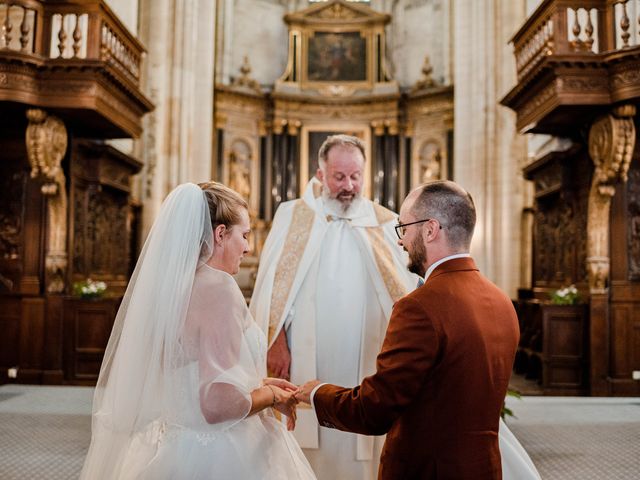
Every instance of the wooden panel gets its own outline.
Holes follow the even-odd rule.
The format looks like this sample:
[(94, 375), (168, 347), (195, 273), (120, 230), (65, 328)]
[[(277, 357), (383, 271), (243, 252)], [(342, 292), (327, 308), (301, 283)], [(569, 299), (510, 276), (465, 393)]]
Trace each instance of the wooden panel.
[(587, 386), (587, 357), (586, 353), (587, 345), (587, 305), (564, 306), (543, 304), (541, 307), (542, 311), (543, 335), (543, 388), (546, 393), (580, 394), (586, 392)]
[(57, 296), (50, 296), (46, 298), (47, 303), (46, 308), (46, 321), (43, 357), (44, 361), (42, 379), (42, 384), (58, 384), (62, 383), (64, 378), (63, 369), (63, 297)]
[(21, 299), (16, 296), (0, 296), (0, 332), (2, 332), (0, 336), (0, 380), (6, 377), (6, 369), (10, 367), (16, 367), (19, 363), (19, 342), (21, 309)]
[(45, 300), (42, 298), (22, 298), (22, 316), (20, 326), (20, 334), (19, 345), (20, 343), (19, 381), (34, 382), (40, 383), (43, 364), (44, 328), (45, 328)]
[(108, 342), (119, 304), (121, 298), (111, 298), (92, 300), (86, 300), (75, 298), (67, 298), (64, 305), (65, 325), (64, 353), (65, 363), (65, 380), (70, 383), (93, 385), (97, 379), (105, 350)]
[(113, 321), (111, 308), (106, 308), (102, 305), (81, 305), (75, 311), (74, 325), (75, 329), (73, 333), (76, 351), (89, 352), (100, 352), (104, 350), (109, 337)]
[(631, 378), (631, 346), (633, 341), (631, 317), (631, 306), (622, 304), (614, 304), (611, 309), (610, 340), (611, 361), (610, 365), (611, 369), (610, 375), (615, 378)]

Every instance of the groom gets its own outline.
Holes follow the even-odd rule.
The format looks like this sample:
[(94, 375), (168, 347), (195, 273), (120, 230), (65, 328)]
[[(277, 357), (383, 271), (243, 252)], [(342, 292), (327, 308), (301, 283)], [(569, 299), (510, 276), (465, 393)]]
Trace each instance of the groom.
[(380, 464), (379, 479), (470, 479), (501, 479), (501, 460), (498, 445), (499, 414), (506, 392), (519, 335), (516, 315), (509, 298), (479, 272), (468, 252), (476, 220), (475, 208), (471, 196), (453, 181), (438, 181), (421, 186), (411, 192), (402, 205), (396, 230), (400, 244), (409, 254), (409, 270), (425, 278), (425, 284), (395, 303), (382, 349), (377, 358), (376, 373), (364, 379), (360, 386), (350, 389), (313, 381), (308, 382), (299, 390), (298, 399), (312, 404), (320, 424), (326, 427), (370, 435), (387, 434)]

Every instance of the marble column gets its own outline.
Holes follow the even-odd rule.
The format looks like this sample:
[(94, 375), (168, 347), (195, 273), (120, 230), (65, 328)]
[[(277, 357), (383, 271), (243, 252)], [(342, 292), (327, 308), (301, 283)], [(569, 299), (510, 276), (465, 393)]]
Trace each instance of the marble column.
[(215, 0), (140, 0), (140, 39), (147, 49), (142, 89), (155, 105), (155, 110), (144, 118), (144, 134), (139, 142), (137, 150), (145, 165), (141, 178), (140, 195), (143, 205), (143, 236), (148, 231), (164, 198), (176, 185), (186, 182), (203, 182), (211, 179), (213, 132), (213, 65), (215, 54)]
[(455, 0), (452, 12), (455, 43), (454, 47), (455, 123), (454, 158), (454, 178), (474, 196), (478, 219), (471, 251), (481, 271), (514, 298), (521, 281), (521, 260), (522, 210), (525, 204), (525, 187), (520, 168), (527, 154), (525, 138), (516, 132), (514, 113), (499, 105), (499, 101), (516, 82), (515, 65), (512, 46), (508, 44), (509, 39), (525, 21), (526, 0)]

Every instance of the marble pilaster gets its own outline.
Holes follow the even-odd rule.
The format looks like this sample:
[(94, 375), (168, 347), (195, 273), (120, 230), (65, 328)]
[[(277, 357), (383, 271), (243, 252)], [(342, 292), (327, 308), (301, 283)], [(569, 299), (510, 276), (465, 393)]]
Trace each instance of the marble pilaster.
[(523, 208), (525, 204), (525, 187), (520, 168), (527, 154), (525, 139), (516, 132), (514, 114), (498, 104), (503, 95), (516, 83), (513, 49), (508, 43), (511, 36), (525, 20), (525, 1), (499, 0), (492, 1), (454, 0), (454, 81), (455, 87), (454, 110), (455, 125), (454, 156), (454, 179), (470, 191), (475, 200), (478, 217), (472, 252), (482, 272), (513, 297), (521, 283), (522, 262)]
[(213, 69), (216, 0), (140, 0), (140, 39), (148, 50), (145, 67), (144, 90), (157, 108), (146, 117), (144, 134), (139, 143), (138, 150), (145, 165), (140, 181), (140, 191), (143, 204), (143, 235), (149, 229), (164, 198), (176, 185), (185, 182), (200, 182), (209, 180), (211, 175), (213, 118)]

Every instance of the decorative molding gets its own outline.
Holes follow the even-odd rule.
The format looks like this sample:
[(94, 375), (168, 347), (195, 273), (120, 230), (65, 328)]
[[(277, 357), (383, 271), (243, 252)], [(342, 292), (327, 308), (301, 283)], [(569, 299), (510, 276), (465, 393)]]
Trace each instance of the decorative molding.
[(38, 109), (29, 109), (26, 113), (29, 123), (26, 130), (26, 140), (27, 154), (31, 168), (31, 177), (43, 179), (41, 190), (47, 201), (47, 211), (48, 237), (45, 264), (46, 275), (45, 280), (47, 293), (63, 293), (65, 286), (64, 282), (67, 266), (67, 204), (66, 179), (61, 164), (67, 148), (67, 133), (64, 123), (56, 117), (48, 115), (45, 111)]
[(611, 113), (601, 116), (592, 124), (589, 134), (589, 153), (595, 167), (588, 203), (588, 227), (587, 262), (589, 273), (589, 284), (592, 295), (606, 293), (608, 286), (610, 258), (609, 260), (610, 210), (611, 199), (615, 193), (615, 184), (620, 181), (625, 182), (635, 143), (635, 128), (633, 118), (636, 112), (635, 105), (623, 105), (613, 109)]
[[(608, 95), (609, 83), (609, 79), (606, 74), (602, 75), (603, 72), (594, 71), (589, 75), (570, 75), (559, 77), (556, 83), (559, 91), (563, 93), (568, 93), (586, 95), (591, 95), (595, 92), (601, 92)], [(601, 76), (593, 76), (597, 74), (601, 72)]]
[(109, 65), (97, 61), (59, 60), (44, 61), (32, 58), (11, 62), (0, 55), (0, 100), (15, 101), (17, 99), (34, 107), (66, 109), (65, 122), (77, 120), (80, 125), (86, 117), (86, 110), (92, 110), (102, 121), (101, 125), (93, 131), (106, 138), (128, 136), (138, 136), (141, 132), (141, 117), (153, 109), (153, 105), (134, 84), (126, 80)]
[(259, 84), (255, 79), (249, 76), (252, 70), (249, 61), (248, 56), (244, 56), (243, 60), (243, 64), (239, 67), (240, 72), (240, 76), (234, 79), (232, 83), (232, 86), (245, 88), (256, 91), (258, 93), (263, 94)]
[(421, 71), (421, 77), (414, 85), (411, 90), (413, 92), (432, 87), (436, 85), (436, 83), (432, 76), (433, 72), (433, 68), (430, 62), (429, 55), (425, 56), (425, 57)]

